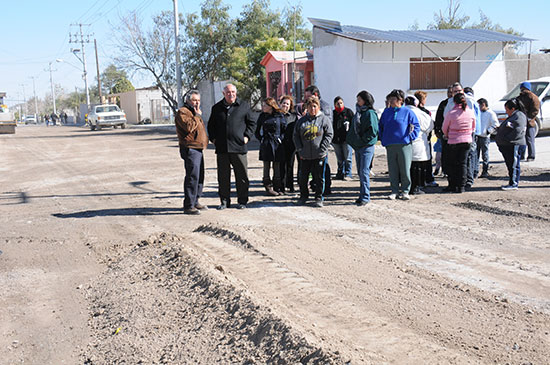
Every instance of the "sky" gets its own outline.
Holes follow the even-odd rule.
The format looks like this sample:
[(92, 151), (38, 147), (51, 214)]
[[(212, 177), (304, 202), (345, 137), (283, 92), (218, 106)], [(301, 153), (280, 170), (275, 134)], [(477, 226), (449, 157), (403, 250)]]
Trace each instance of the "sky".
[[(49, 1), (37, 0), (2, 1), (2, 20), (0, 24), (2, 43), (0, 50), (0, 91), (7, 92), (7, 105), (12, 106), (32, 97), (35, 93), (40, 100), (51, 93), (49, 68), (51, 64), (53, 83), (60, 86), (67, 92), (84, 89), (81, 61), (71, 52), (71, 48), (81, 48), (80, 44), (68, 43), (79, 30), (78, 23), (89, 24), (83, 27), (83, 34), (89, 34), (92, 42), (85, 45), (89, 86), (95, 82), (96, 66), (93, 39), (97, 40), (100, 73), (112, 62), (117, 52), (115, 44), (117, 33), (115, 29), (121, 22), (121, 18), (134, 10), (146, 23), (162, 11), (173, 11), (173, 0), (53, 0)], [(294, 1), (288, 0), (270, 0), (271, 9), (281, 9), (288, 6), (302, 5), (304, 17), (320, 18), (338, 21), (344, 25), (354, 25), (384, 30), (406, 30), (416, 22), (422, 30), (434, 20), (434, 12), (447, 8), (447, 0), (395, 0), (391, 1), (307, 0)], [(522, 3), (515, 0), (461, 0), (461, 14), (470, 16), (470, 23), (479, 21), (479, 11), (483, 11), (493, 23), (524, 33), (524, 37), (538, 39), (532, 43), (532, 53), (538, 52), (542, 48), (550, 48), (550, 33), (546, 28), (550, 11), (550, 0), (532, 0)], [(178, 0), (178, 11), (182, 14), (200, 11), (200, 0)], [(230, 13), (232, 17), (238, 16), (248, 1), (239, 0), (223, 1), (231, 6)], [(143, 75), (130, 75), (130, 79), (136, 88), (151, 86), (151, 79)], [(530, 47), (527, 42), (519, 53), (528, 53)]]

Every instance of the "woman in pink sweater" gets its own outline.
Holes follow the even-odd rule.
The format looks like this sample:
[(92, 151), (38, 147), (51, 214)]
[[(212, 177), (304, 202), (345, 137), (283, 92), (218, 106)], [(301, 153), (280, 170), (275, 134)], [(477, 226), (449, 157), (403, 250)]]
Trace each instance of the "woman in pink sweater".
[(449, 154), (448, 158), (449, 166), (448, 170), (449, 184), (450, 185), (442, 191), (460, 193), (464, 192), (465, 188), (467, 173), (467, 159), (474, 130), (476, 120), (474, 111), (467, 106), (466, 98), (463, 93), (457, 93), (453, 99), (455, 106), (445, 117), (442, 129), (449, 146)]

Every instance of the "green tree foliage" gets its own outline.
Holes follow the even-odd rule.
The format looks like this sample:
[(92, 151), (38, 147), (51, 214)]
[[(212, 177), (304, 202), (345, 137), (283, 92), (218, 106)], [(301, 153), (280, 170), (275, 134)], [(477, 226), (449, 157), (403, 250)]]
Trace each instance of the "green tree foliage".
[(235, 23), (228, 13), (229, 7), (220, 0), (206, 0), (201, 6), (200, 16), (195, 13), (188, 14), (183, 22), (185, 33), (182, 44), (182, 61), (184, 81), (188, 87), (193, 87), (203, 80), (214, 81), (227, 77), (226, 64), (230, 58), (235, 42)]
[(518, 36), (523, 36), (523, 33), (519, 32), (512, 28), (504, 28), (498, 23), (494, 24), (483, 12), (484, 11), (479, 10), (480, 14), (480, 21), (472, 26), (472, 28), (477, 29), (483, 29), (501, 32)]
[(115, 64), (111, 64), (100, 74), (102, 90), (103, 94), (108, 94), (117, 93), (134, 90), (134, 87), (128, 79), (126, 71), (117, 68)]
[(129, 91), (135, 90), (134, 86), (132, 84), (129, 80), (125, 78), (122, 78), (117, 81), (116, 82), (111, 89), (111, 92), (116, 94), (117, 93), (121, 93)]

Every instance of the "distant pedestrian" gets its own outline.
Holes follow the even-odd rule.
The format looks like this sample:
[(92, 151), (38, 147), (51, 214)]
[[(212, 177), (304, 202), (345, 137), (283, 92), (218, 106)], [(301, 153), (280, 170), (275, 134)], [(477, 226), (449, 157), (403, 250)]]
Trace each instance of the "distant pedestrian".
[(379, 124), (379, 137), (383, 146), (386, 147), (387, 162), (389, 173), (391, 192), (388, 198), (391, 200), (398, 198), (405, 200), (410, 200), (409, 192), (410, 194), (411, 182), (410, 171), (412, 159), (412, 143), (417, 137), (420, 130), (420, 126), (417, 118), (413, 111), (407, 108), (402, 108), (405, 95), (403, 91), (398, 89), (393, 89), (386, 97), (388, 104), (381, 116)]
[(184, 197), (183, 208), (185, 214), (200, 214), (200, 210), (207, 210), (206, 206), (200, 204), (199, 199), (201, 198), (204, 184), (204, 160), (203, 151), (207, 148), (208, 142), (208, 138), (203, 121), (201, 117), (202, 113), (200, 107), (200, 93), (196, 90), (192, 90), (187, 93), (184, 106), (178, 110), (175, 118), (176, 130), (178, 136), (180, 155), (183, 160), (186, 173), (184, 181)]
[(480, 176), (482, 178), (488, 178), (489, 162), (489, 156), (490, 136), (495, 133), (498, 127), (499, 123), (496, 113), (489, 108), (488, 101), (481, 97), (478, 101), (481, 113), (480, 120), (481, 120), (480, 133), (476, 134), (477, 156), (477, 164), (479, 167), (480, 157), (482, 160), (482, 172)]
[(237, 97), (237, 88), (229, 82), (223, 89), (224, 98), (213, 106), (207, 128), (210, 139), (216, 148), (216, 153), (218, 180), (218, 192), (220, 199), (220, 204), (217, 209), (221, 210), (230, 207), (230, 193), (231, 167), (235, 175), (238, 202), (237, 209), (245, 209), (249, 198), (249, 185), (247, 155), (247, 145), (254, 134), (255, 120), (252, 116), (249, 104)]
[[(427, 114), (433, 119), (432, 113), (425, 106), (427, 95), (426, 91), (419, 90), (414, 93), (414, 96), (418, 99), (418, 103), (417, 107), (422, 111)], [(430, 163), (430, 168), (426, 175), (426, 180), (425, 185), (431, 187), (437, 187), (440, 185), (436, 182), (431, 165), (431, 160)], [(429, 147), (429, 151), (432, 155), (432, 142), (431, 144), (432, 137), (433, 127), (432, 130), (428, 133), (427, 138)], [(434, 125), (435, 127), (435, 122)]]
[(47, 127), (49, 126), (50, 122), (50, 116), (46, 114), (44, 116), (45, 123)]
[(364, 90), (357, 94), (356, 112), (352, 120), (347, 136), (346, 141), (355, 151), (356, 163), (357, 171), (360, 182), (359, 198), (354, 202), (358, 206), (362, 206), (367, 205), (370, 201), (370, 176), (371, 166), (375, 150), (375, 145), (378, 140), (378, 136), (379, 120), (376, 112), (374, 109), (374, 98), (368, 91)]
[(525, 145), (525, 137), (527, 121), (527, 117), (523, 111), (524, 107), (519, 98), (508, 100), (505, 104), (505, 110), (508, 118), (499, 125), (496, 137), (496, 142), (503, 157), (508, 171), (509, 183), (500, 187), (504, 190), (517, 190), (519, 185), (520, 175), (521, 170), (520, 165), (520, 146)]
[(51, 117), (52, 125), (56, 126), (59, 117), (58, 116), (56, 113), (52, 112), (50, 116)]

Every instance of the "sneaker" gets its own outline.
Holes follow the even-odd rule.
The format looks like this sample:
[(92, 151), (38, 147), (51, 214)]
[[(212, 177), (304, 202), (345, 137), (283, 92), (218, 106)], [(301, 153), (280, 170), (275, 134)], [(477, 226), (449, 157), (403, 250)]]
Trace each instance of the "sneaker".
[(425, 186), (428, 187), (437, 187), (440, 185), (437, 182), (433, 181), (429, 182), (426, 182)]
[(242, 209), (246, 209), (247, 208), (246, 204), (238, 204), (237, 209), (242, 210)]
[(501, 189), (506, 191), (517, 190), (518, 190), (518, 186), (510, 185), (505, 185), (501, 186)]
[(323, 201), (320, 199), (316, 199), (314, 203), (314, 206), (319, 208), (323, 207)]
[(366, 201), (357, 201), (356, 204), (359, 207), (365, 206), (370, 202)]
[(407, 201), (412, 199), (411, 198), (409, 194), (408, 193), (403, 193), (400, 197), (400, 199)]
[(223, 210), (227, 208), (227, 204), (223, 203), (221, 204), (215, 209), (219, 210)]
[(190, 208), (184, 209), (184, 214), (193, 215), (199, 215), (200, 213), (200, 212), (197, 208), (194, 207)]
[(395, 200), (397, 198), (397, 194), (393, 193), (392, 193), (388, 195), (388, 199), (391, 200)]
[(208, 207), (205, 205), (203, 205), (199, 203), (198, 202), (195, 206), (196, 209), (201, 210), (208, 210)]
[(371, 170), (370, 169), (369, 175), (370, 177), (374, 177), (375, 175), (375, 173)]

